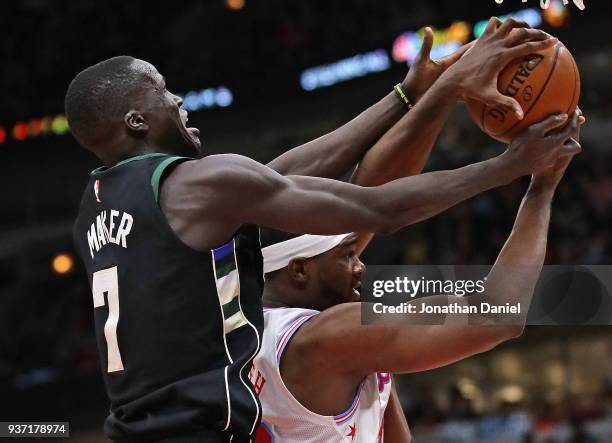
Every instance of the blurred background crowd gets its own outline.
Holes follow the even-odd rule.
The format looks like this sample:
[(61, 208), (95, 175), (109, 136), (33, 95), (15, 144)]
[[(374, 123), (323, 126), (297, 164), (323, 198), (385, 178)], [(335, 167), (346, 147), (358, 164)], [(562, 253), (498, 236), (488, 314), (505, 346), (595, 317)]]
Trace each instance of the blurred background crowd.
[[(555, 198), (547, 263), (605, 265), (612, 262), (612, 74), (612, 43), (609, 37), (610, 8), (601, 1), (587, 3), (585, 12), (553, 0), (548, 11), (541, 11), (539, 1), (506, 0), (501, 6), (492, 1), (414, 0), (217, 0), (152, 3), (108, 1), (50, 2), (42, 0), (22, 0), (2, 5), (0, 51), (4, 63), (0, 71), (0, 150), (2, 154), (0, 233), (0, 420), (70, 420), (75, 440), (104, 441), (100, 428), (108, 407), (101, 380), (93, 329), (92, 298), (83, 269), (74, 254), (70, 230), (89, 171), (99, 165), (93, 156), (77, 147), (63, 116), (63, 97), (68, 83), (79, 70), (108, 57), (126, 53), (152, 62), (166, 78), (169, 90), (182, 94), (190, 111), (190, 124), (200, 128), (207, 153), (236, 152), (266, 162), (288, 149), (338, 127), (385, 95), (406, 73), (412, 45), (418, 49), (418, 31), (427, 24), (436, 27), (438, 40), (450, 50), (477, 35), (479, 20), (514, 12), (559, 37), (574, 54), (582, 76), (581, 106), (588, 120), (582, 135), (583, 152), (571, 165)], [(524, 336), (493, 351), (446, 368), (397, 378), (403, 405), (418, 442), (612, 442), (612, 336), (608, 327), (577, 326), (529, 328)], [(434, 218), (373, 242), (365, 254), (365, 264), (491, 264), (507, 237), (527, 181), (520, 181), (481, 195)], [(478, 131), (462, 104), (458, 104), (438, 141), (426, 170), (451, 169), (499, 154), (505, 147)]]

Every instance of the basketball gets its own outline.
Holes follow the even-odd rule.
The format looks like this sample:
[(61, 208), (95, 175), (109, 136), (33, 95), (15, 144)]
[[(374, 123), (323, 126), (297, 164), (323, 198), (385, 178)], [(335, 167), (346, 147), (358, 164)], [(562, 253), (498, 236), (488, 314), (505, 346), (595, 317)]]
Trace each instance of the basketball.
[(468, 109), (475, 122), (485, 133), (502, 142), (509, 143), (513, 137), (529, 126), (543, 120), (552, 114), (563, 113), (570, 115), (576, 110), (580, 94), (580, 78), (578, 69), (572, 54), (562, 43), (512, 61), (498, 76), (498, 88), (500, 92), (517, 100), (523, 109), (524, 119), (519, 121), (510, 109), (488, 106), (481, 102), (473, 100), (467, 100)]

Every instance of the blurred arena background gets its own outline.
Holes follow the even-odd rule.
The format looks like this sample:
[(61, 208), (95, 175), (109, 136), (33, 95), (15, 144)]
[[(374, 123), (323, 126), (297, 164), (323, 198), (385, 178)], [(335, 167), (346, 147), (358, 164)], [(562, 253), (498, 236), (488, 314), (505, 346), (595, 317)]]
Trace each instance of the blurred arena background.
[[(543, 12), (538, 1), (505, 0), (501, 6), (490, 0), (220, 0), (168, 2), (119, 2), (22, 0), (2, 3), (0, 50), (0, 151), (2, 155), (0, 225), (0, 420), (70, 420), (72, 440), (88, 442), (106, 441), (100, 429), (108, 407), (99, 370), (92, 321), (92, 300), (83, 269), (75, 259), (70, 232), (82, 189), (97, 161), (71, 138), (63, 113), (63, 97), (69, 81), (79, 70), (108, 57), (126, 53), (152, 62), (166, 78), (169, 90), (182, 94), (192, 125), (200, 128), (207, 153), (236, 152), (266, 162), (289, 148), (336, 128), (387, 93), (406, 73), (407, 65), (420, 46), (417, 31), (426, 25), (435, 26), (438, 56), (475, 37), (489, 16), (513, 13), (559, 37), (574, 54), (582, 75), (581, 106), (589, 120), (583, 131), (583, 154), (573, 162), (555, 199), (548, 264), (608, 264), (612, 262), (612, 71), (611, 8), (604, 0), (588, 1), (585, 12), (556, 0)], [(521, 338), (482, 355), (440, 370), (398, 377), (403, 406), (418, 442), (612, 442), (612, 336), (609, 328), (577, 326), (530, 327)], [(479, 196), (431, 220), (374, 242), (365, 254), (365, 264), (491, 264), (508, 233), (525, 186), (524, 181)], [(499, 153), (504, 147), (481, 133), (471, 121), (463, 105), (458, 105), (442, 134), (427, 169), (454, 168)]]

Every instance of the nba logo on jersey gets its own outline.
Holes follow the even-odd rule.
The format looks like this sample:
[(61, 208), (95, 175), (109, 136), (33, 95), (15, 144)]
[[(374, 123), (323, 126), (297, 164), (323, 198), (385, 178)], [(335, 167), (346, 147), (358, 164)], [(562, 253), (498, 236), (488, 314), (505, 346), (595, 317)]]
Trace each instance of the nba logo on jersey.
[(94, 191), (97, 203), (101, 203), (101, 201), (99, 197), (100, 181), (99, 179), (96, 179), (94, 183)]

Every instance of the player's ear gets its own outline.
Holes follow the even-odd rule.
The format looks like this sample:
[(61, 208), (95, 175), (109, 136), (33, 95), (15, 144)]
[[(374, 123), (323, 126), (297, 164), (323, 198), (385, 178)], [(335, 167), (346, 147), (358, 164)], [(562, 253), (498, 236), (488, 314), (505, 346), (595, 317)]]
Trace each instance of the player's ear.
[(124, 118), (124, 122), (127, 128), (131, 131), (138, 133), (145, 134), (149, 130), (149, 126), (144, 117), (139, 111), (132, 109), (125, 114)]
[(289, 274), (292, 280), (300, 284), (305, 284), (308, 278), (307, 267), (307, 259), (303, 258), (294, 258), (289, 262), (288, 266)]

